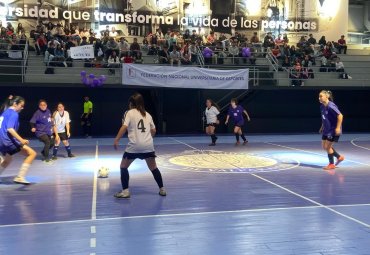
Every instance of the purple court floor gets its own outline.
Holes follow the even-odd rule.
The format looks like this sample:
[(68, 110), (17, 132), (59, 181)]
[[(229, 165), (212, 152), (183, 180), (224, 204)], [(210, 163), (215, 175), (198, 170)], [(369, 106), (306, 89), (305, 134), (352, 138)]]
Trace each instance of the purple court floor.
[[(64, 149), (60, 147), (58, 160), (50, 164), (45, 164), (38, 158), (31, 167), (28, 178), (34, 184), (26, 186), (11, 183), (23, 159), (18, 155), (0, 178), (0, 254), (64, 254), (176, 255), (261, 254), (331, 255), (346, 254), (370, 254), (370, 134), (346, 134), (336, 146), (337, 150), (346, 157), (336, 170), (325, 171), (321, 168), (326, 165), (328, 160), (322, 149), (319, 135), (262, 135), (250, 136), (248, 145), (234, 146), (234, 136), (219, 136), (217, 147), (208, 146), (210, 140), (207, 136), (167, 137), (155, 137), (157, 160), (168, 194), (166, 198), (158, 195), (158, 188), (144, 161), (137, 160), (129, 167), (131, 198), (126, 200), (114, 199), (113, 194), (120, 190), (119, 165), (124, 146), (116, 152), (112, 146), (113, 138), (95, 139), (71, 139), (71, 145), (76, 158), (67, 158)], [(102, 165), (110, 169), (109, 178), (97, 178), (97, 171)], [(31, 146), (40, 152), (41, 144), (37, 141), (31, 141)], [(122, 138), (122, 144), (128, 141)]]

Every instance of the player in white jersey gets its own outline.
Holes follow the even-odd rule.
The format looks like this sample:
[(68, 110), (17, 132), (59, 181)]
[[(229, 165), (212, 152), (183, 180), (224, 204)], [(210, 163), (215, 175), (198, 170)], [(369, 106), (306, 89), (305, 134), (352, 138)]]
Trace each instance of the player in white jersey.
[(57, 154), (60, 143), (60, 141), (62, 141), (64, 145), (68, 155), (68, 157), (75, 157), (75, 156), (71, 151), (70, 145), (68, 140), (70, 136), (70, 122), (71, 122), (69, 114), (67, 111), (65, 111), (63, 103), (58, 103), (57, 108), (57, 112), (56, 110), (53, 114), (54, 128), (54, 133), (56, 134), (55, 139), (55, 144), (53, 149), (53, 153), (52, 160), (56, 160), (57, 158)]
[(215, 128), (219, 123), (219, 121), (217, 117), (219, 113), (220, 113), (217, 105), (211, 99), (207, 99), (206, 102), (205, 116), (206, 118), (206, 134), (211, 136), (212, 143), (208, 145), (211, 146), (215, 146), (216, 144), (216, 140), (218, 139), (215, 134)]
[(155, 158), (156, 156), (154, 151), (153, 138), (156, 132), (155, 126), (151, 115), (145, 111), (144, 102), (142, 95), (138, 93), (134, 93), (129, 99), (129, 110), (125, 113), (122, 125), (114, 141), (114, 148), (117, 150), (120, 138), (127, 132), (129, 141), (126, 147), (124, 154), (122, 158), (120, 167), (121, 171), (121, 178), (122, 190), (114, 195), (117, 198), (130, 198), (129, 185), (129, 175), (128, 168), (136, 158), (145, 159), (148, 167), (151, 171), (156, 182), (157, 182), (159, 189), (159, 195), (166, 196), (166, 192), (163, 186), (163, 182), (161, 174), (156, 164)]

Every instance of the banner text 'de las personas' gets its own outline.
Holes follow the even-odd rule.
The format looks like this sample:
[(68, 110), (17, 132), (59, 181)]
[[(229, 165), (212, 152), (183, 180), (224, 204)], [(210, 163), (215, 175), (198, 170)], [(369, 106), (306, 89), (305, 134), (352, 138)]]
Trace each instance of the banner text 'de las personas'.
[(129, 85), (163, 87), (182, 88), (216, 89), (248, 89), (249, 69), (225, 70), (206, 69), (197, 67), (184, 67), (162, 66), (153, 66), (138, 64), (123, 64), (122, 80), (122, 84)]

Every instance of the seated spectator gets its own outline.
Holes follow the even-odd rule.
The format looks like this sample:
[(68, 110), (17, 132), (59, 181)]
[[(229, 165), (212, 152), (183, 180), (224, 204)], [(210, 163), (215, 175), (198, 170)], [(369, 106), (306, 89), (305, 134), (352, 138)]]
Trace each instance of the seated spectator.
[(215, 35), (213, 31), (211, 31), (209, 35), (207, 37), (207, 44), (210, 45), (214, 45), (216, 40), (216, 39)]
[(18, 42), (19, 45), (21, 50), (24, 50), (25, 48), (25, 46), (28, 42), (27, 36), (23, 33), (23, 35), (22, 33)]
[(281, 55), (280, 49), (278, 45), (275, 45), (275, 46), (271, 51), (274, 57), (278, 59), (282, 56)]
[(88, 45), (90, 43), (87, 42), (87, 38), (88, 37), (84, 36), (82, 38), (82, 42), (81, 40), (80, 46)]
[(94, 44), (94, 54), (95, 58), (103, 59), (104, 55), (104, 48), (102, 43), (100, 39), (98, 38), (97, 38)]
[(337, 57), (335, 63), (335, 68), (336, 72), (345, 72), (344, 69), (344, 65), (342, 61), (341, 61), (339, 57)]
[(44, 54), (47, 48), (47, 41), (44, 35), (45, 34), (41, 34), (37, 40), (35, 46), (37, 53), (37, 55)]
[(198, 41), (199, 37), (199, 36), (196, 31), (197, 30), (192, 30), (192, 35), (190, 36), (191, 42), (195, 42)]
[(323, 48), (327, 43), (325, 36), (322, 36), (319, 41), (318, 44)]
[(170, 54), (168, 50), (168, 46), (164, 45), (166, 46), (163, 46), (163, 50), (159, 51), (158, 55), (159, 57), (159, 63), (162, 64), (169, 64), (170, 62)]
[(230, 58), (231, 56), (232, 58), (232, 60), (234, 64), (239, 64), (239, 48), (236, 43), (237, 42), (233, 42), (231, 46), (230, 46), (228, 50)]
[(129, 63), (133, 63), (134, 61), (134, 60), (130, 55), (129, 53), (128, 55), (121, 58), (121, 62), (126, 63), (126, 64)]
[(213, 51), (208, 47), (205, 47), (202, 52), (202, 54), (204, 58), (204, 63), (208, 65), (212, 64)]
[(86, 39), (90, 37), (90, 33), (85, 26), (80, 32), (79, 36), (82, 37), (80, 38), (86, 37)]
[(54, 58), (52, 59), (54, 67), (55, 66), (61, 66), (59, 67), (68, 66), (65, 63), (65, 54), (64, 49), (63, 49), (61, 44), (57, 44), (54, 50), (53, 56), (54, 54)]
[(142, 48), (145, 50), (148, 50), (149, 48), (149, 42), (147, 38), (148, 37), (144, 37), (142, 44)]
[(287, 44), (289, 43), (288, 35), (285, 33), (284, 32), (283, 37), (284, 43)]
[(72, 40), (76, 41), (77, 45), (79, 45), (81, 40), (81, 38), (79, 32), (79, 27), (77, 26), (72, 26), (71, 29), (70, 33), (71, 33)]
[(251, 55), (252, 55), (250, 47), (244, 43), (242, 44), (241, 55), (242, 59), (244, 64), (246, 64), (248, 59), (250, 59)]
[(304, 84), (302, 80), (302, 73), (301, 66), (297, 61), (296, 64), (291, 68), (289, 78), (290, 76), (291, 82), (291, 86), (303, 86)]
[(25, 29), (23, 27), (22, 23), (19, 22), (16, 30), (16, 35), (19, 36), (23, 33), (25, 33)]
[(181, 55), (181, 64), (184, 65), (191, 65), (192, 63), (191, 59), (191, 55), (187, 52), (183, 52)]
[(260, 42), (260, 38), (259, 40), (258, 33), (256, 32), (254, 32), (252, 38), (251, 36), (250, 42), (253, 44), (259, 44)]
[(11, 22), (7, 22), (7, 24), (6, 31), (8, 32), (6, 32), (8, 36), (10, 36), (15, 33), (14, 27), (12, 26)]
[(284, 44), (284, 40), (281, 34), (279, 34), (277, 38), (275, 40), (275, 47), (277, 45), (278, 46), (282, 46)]
[(214, 50), (214, 63), (217, 64), (224, 64), (224, 60), (227, 56), (227, 55), (224, 51), (224, 49), (221, 42), (219, 42), (221, 41), (217, 42), (215, 47)]
[(118, 45), (120, 54), (119, 53), (120, 58), (124, 57), (129, 55), (130, 50), (130, 46), (126, 39), (123, 37), (121, 37)]
[(265, 49), (269, 48), (273, 48), (275, 45), (274, 40), (272, 36), (272, 33), (270, 32), (268, 32), (264, 39), (263, 46)]
[(344, 40), (345, 36), (343, 34), (340, 39), (338, 41), (338, 53), (341, 54), (342, 54), (342, 49), (343, 51), (343, 53), (346, 54), (347, 50), (347, 46), (345, 38)]
[(109, 37), (109, 39), (105, 46), (106, 47), (105, 54), (105, 55), (107, 59), (110, 55), (111, 57), (112, 51), (115, 51), (117, 56), (119, 53), (119, 46), (117, 42), (115, 41), (113, 37)]
[(313, 34), (309, 34), (309, 39), (307, 41), (309, 45), (316, 45), (316, 42), (317, 44), (315, 37), (314, 39)]
[(118, 32), (116, 31), (115, 27), (112, 27), (111, 31), (109, 32), (109, 36), (115, 38), (118, 36)]
[(181, 58), (180, 53), (177, 48), (176, 46), (170, 53), (170, 61), (171, 65), (180, 65), (181, 61)]
[(10, 50), (16, 51), (21, 50), (19, 43), (18, 45), (18, 40), (16, 34), (13, 34), (11, 37), (10, 46)]
[(107, 67), (110, 68), (109, 71), (110, 74), (115, 74), (115, 69), (113, 68), (118, 68), (120, 65), (120, 60), (118, 56), (117, 55), (116, 51), (111, 51), (111, 53), (109, 57), (108, 56)]
[(147, 55), (158, 55), (159, 48), (158, 48), (156, 44), (153, 44), (149, 47)]
[(198, 54), (197, 47), (195, 42), (191, 42), (190, 46), (189, 47), (189, 53), (191, 56), (191, 61), (193, 64), (198, 62)]
[(301, 36), (301, 37), (298, 43), (297, 42), (297, 47), (301, 49), (304, 49), (305, 48), (307, 44), (307, 40), (306, 40), (305, 36)]
[(8, 39), (9, 36), (7, 35), (7, 31), (5, 27), (1, 27), (0, 34), (0, 39), (4, 39), (2, 40), (7, 39)]
[(142, 52), (141, 54), (141, 49), (139, 43), (137, 42), (137, 38), (134, 38), (134, 40), (132, 44), (131, 43), (130, 48), (131, 56), (136, 59), (139, 58), (141, 58)]
[(172, 52), (176, 47), (177, 49), (177, 45), (176, 42), (171, 42), (173, 43), (169, 45), (169, 50), (168, 48), (169, 52)]
[(185, 43), (189, 43), (191, 42), (191, 38), (190, 31), (189, 29), (186, 29), (184, 34), (183, 35), (183, 39)]

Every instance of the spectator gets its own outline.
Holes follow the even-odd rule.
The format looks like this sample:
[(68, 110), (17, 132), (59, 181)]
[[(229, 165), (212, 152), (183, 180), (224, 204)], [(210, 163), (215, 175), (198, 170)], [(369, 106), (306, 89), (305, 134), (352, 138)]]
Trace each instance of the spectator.
[(82, 38), (82, 42), (81, 40), (80, 46), (88, 45), (90, 43), (87, 42), (87, 38), (88, 37), (84, 36)]
[(104, 48), (102, 43), (100, 39), (98, 38), (97, 38), (94, 44), (94, 54), (95, 58), (99, 59), (103, 59), (104, 55)]
[(336, 60), (335, 64), (335, 68), (336, 72), (340, 72), (344, 73), (345, 72), (344, 69), (344, 65), (342, 61), (341, 61), (339, 57), (337, 57)]
[(180, 53), (177, 48), (178, 47), (174, 47), (170, 54), (170, 61), (171, 65), (180, 65), (181, 61), (181, 57)]
[(275, 45), (274, 40), (272, 36), (272, 33), (270, 32), (268, 32), (264, 39), (263, 46), (263, 47), (267, 49), (268, 48), (273, 48)]
[(129, 43), (127, 41), (124, 37), (121, 37), (118, 46), (119, 44), (120, 58), (125, 57), (127, 57), (129, 55), (130, 47)]
[(307, 41), (309, 45), (316, 45), (316, 42), (317, 44), (315, 37), (314, 39), (313, 34), (309, 34), (309, 39)]
[(198, 35), (196, 32), (196, 30), (192, 30), (192, 35), (190, 36), (191, 42), (195, 42), (198, 41), (199, 36)]
[(209, 35), (207, 37), (207, 44), (210, 45), (214, 45), (216, 40), (216, 39), (215, 35), (213, 31), (211, 31)]
[(343, 49), (343, 53), (346, 54), (347, 50), (347, 46), (345, 38), (344, 40), (345, 36), (343, 34), (340, 39), (338, 41), (338, 51), (340, 55), (342, 52)]
[(279, 34), (277, 38), (275, 40), (275, 45), (280, 46), (282, 46), (284, 44), (284, 40), (281, 34)]
[(37, 53), (37, 55), (44, 54), (47, 48), (47, 41), (44, 35), (45, 34), (41, 34), (39, 38), (37, 40), (35, 45)]
[(115, 51), (117, 56), (119, 53), (119, 46), (117, 42), (115, 41), (113, 37), (109, 37), (109, 39), (105, 46), (106, 46), (105, 55), (107, 59), (111, 54), (113, 50), (114, 51)]
[(159, 50), (156, 44), (151, 44), (151, 46), (149, 47), (147, 55), (158, 55), (158, 50)]
[(260, 42), (260, 38), (259, 40), (258, 33), (256, 32), (254, 32), (252, 38), (251, 36), (250, 42), (253, 44), (259, 44)]
[(134, 59), (141, 58), (142, 52), (141, 54), (141, 49), (139, 43), (137, 42), (137, 38), (134, 38), (134, 40), (132, 44), (130, 45), (130, 49), (131, 55)]
[(18, 23), (18, 25), (16, 31), (16, 35), (20, 36), (22, 33), (25, 33), (25, 29), (23, 27), (22, 23)]
[(284, 43), (287, 44), (289, 43), (289, 41), (288, 37), (286, 33), (284, 33), (283, 36)]
[(118, 32), (116, 31), (115, 27), (112, 27), (111, 31), (109, 31), (109, 36), (115, 38), (118, 36)]
[(307, 45), (307, 41), (305, 37), (306, 36), (301, 36), (301, 37), (298, 43), (297, 42), (297, 46), (298, 48), (303, 50), (306, 46)]
[(296, 63), (290, 71), (291, 85), (292, 86), (302, 86), (305, 84), (302, 81), (302, 73), (301, 66), (298, 61)]
[(149, 48), (149, 42), (147, 38), (148, 37), (144, 37), (142, 44), (142, 46), (144, 50), (148, 50)]
[(230, 46), (228, 50), (229, 52), (229, 56), (233, 57), (232, 58), (233, 63), (235, 64), (239, 64), (239, 47), (238, 47), (236, 42), (233, 42), (231, 46)]
[(120, 65), (120, 60), (118, 56), (117, 55), (116, 51), (112, 51), (110, 57), (109, 55), (107, 67), (109, 68), (109, 73), (113, 75), (115, 74), (115, 68), (118, 68)]
[(190, 56), (189, 52), (182, 52), (181, 55), (181, 64), (184, 65), (191, 65), (192, 63), (191, 58), (191, 54)]
[(80, 32), (79, 36), (82, 37), (80, 38), (86, 37), (86, 39), (90, 37), (90, 33), (85, 26)]
[(190, 46), (189, 47), (189, 53), (191, 57), (191, 62), (193, 63), (197, 63), (198, 58), (197, 54), (198, 55), (197, 47), (195, 42), (191, 42)]
[(168, 51), (168, 46), (164, 45), (166, 46), (163, 46), (163, 50), (159, 51), (159, 55), (158, 53), (159, 59), (159, 63), (162, 64), (169, 64), (170, 62), (170, 55)]
[(185, 42), (185, 43), (190, 42), (191, 42), (191, 38), (190, 31), (189, 29), (186, 29), (184, 35), (183, 33), (183, 38)]
[(208, 65), (212, 63), (213, 51), (208, 47), (206, 47), (204, 48), (202, 53), (205, 61), (205, 64), (209, 64)]
[(323, 49), (324, 47), (327, 43), (325, 36), (322, 36), (319, 41), (318, 43)]

